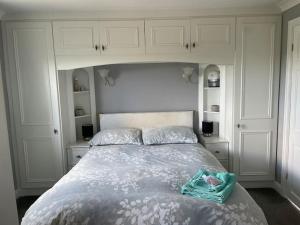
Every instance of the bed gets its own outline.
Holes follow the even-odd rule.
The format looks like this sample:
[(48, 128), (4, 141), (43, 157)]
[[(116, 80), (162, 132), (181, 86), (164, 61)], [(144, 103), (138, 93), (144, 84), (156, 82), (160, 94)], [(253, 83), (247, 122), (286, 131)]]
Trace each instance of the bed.
[[(200, 167), (212, 171), (220, 171), (225, 170), (214, 156), (199, 144), (166, 144), (164, 145), (117, 145), (95, 146), (80, 160), (78, 164), (49, 190), (40, 197), (29, 209), (22, 220), (22, 225), (36, 225), (77, 224), (92, 225), (96, 224), (113, 225), (122, 225), (133, 224), (144, 225), (148, 224), (161, 225), (221, 225), (225, 224), (248, 225), (266, 225), (267, 222), (262, 211), (244, 188), (237, 184), (233, 192), (225, 204), (219, 204), (206, 200), (197, 199), (180, 194), (180, 187), (197, 172)], [(193, 112), (173, 112), (171, 113), (162, 113), (118, 114), (100, 115), (100, 123), (101, 129), (106, 129), (120, 127), (169, 126), (167, 125), (193, 126)]]

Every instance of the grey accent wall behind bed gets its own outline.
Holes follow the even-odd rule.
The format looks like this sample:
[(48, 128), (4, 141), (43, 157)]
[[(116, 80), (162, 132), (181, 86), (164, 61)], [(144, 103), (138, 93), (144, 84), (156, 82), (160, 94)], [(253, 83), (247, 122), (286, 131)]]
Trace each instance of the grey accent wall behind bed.
[[(96, 107), (97, 113), (137, 112), (158, 111), (165, 111), (198, 110), (198, 64), (176, 63), (151, 63), (147, 64), (122, 64), (102, 66), (95, 67), (95, 80), (96, 102)], [(104, 81), (100, 77), (96, 71), (101, 68), (108, 68), (115, 81), (115, 85), (111, 87), (105, 85)], [(194, 83), (186, 83), (184, 79), (182, 79), (182, 68), (186, 66), (191, 66), (195, 68), (193, 79)], [(198, 116), (196, 112), (195, 119), (195, 127), (198, 128)]]

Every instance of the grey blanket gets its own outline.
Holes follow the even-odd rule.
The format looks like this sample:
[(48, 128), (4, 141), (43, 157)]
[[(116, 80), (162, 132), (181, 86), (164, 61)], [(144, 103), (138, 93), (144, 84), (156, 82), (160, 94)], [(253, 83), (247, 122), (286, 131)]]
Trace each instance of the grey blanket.
[(238, 184), (225, 204), (218, 204), (207, 200), (197, 199), (180, 194), (180, 187), (196, 173), (198, 169), (203, 168), (214, 171), (225, 170), (214, 156), (198, 144), (172, 144), (174, 145), (140, 146), (128, 145), (93, 147), (80, 161), (76, 166), (33, 204), (26, 213), (22, 221), (22, 225), (48, 225), (65, 224), (100, 225), (151, 225), (267, 225), (266, 220), (262, 211), (244, 189)]

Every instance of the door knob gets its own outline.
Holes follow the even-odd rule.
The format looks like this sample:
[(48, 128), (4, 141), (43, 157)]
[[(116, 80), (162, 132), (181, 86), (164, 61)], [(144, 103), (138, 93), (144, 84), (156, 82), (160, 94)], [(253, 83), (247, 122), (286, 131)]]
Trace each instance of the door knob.
[(54, 134), (58, 134), (58, 130), (56, 129), (54, 129)]
[(240, 128), (242, 126), (239, 124), (237, 124), (237, 128)]

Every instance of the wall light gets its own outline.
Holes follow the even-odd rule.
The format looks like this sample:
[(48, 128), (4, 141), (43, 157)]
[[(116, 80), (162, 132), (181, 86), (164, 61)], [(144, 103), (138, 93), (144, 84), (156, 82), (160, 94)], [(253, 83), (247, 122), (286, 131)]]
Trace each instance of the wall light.
[(190, 83), (191, 82), (193, 81), (191, 79), (193, 74), (194, 68), (192, 67), (186, 67), (182, 68), (183, 71), (182, 78), (186, 80), (186, 82)]
[(98, 72), (100, 76), (105, 82), (105, 86), (113, 86), (114, 82), (113, 76), (112, 78), (109, 74), (109, 69), (99, 69)]

